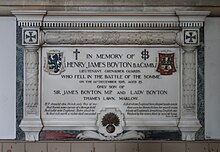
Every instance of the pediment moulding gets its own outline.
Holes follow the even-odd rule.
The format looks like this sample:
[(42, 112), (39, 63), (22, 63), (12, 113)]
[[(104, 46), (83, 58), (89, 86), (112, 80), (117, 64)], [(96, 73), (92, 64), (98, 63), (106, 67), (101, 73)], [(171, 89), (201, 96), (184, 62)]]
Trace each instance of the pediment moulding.
[(122, 12), (124, 13), (118, 12), (105, 13), (99, 12), (101, 13), (93, 12), (85, 12), (61, 11), (32, 10), (15, 10), (11, 12), (17, 17), (19, 26), (24, 27), (40, 27), (43, 29), (81, 29), (90, 30), (88, 29), (95, 30), (93, 29), (99, 30), (112, 29), (119, 30), (134, 29), (132, 30), (162, 29), (177, 29), (181, 27), (190, 28), (197, 28), (202, 27), (205, 17), (211, 13), (208, 11), (186, 11), (166, 12), (140, 13)]

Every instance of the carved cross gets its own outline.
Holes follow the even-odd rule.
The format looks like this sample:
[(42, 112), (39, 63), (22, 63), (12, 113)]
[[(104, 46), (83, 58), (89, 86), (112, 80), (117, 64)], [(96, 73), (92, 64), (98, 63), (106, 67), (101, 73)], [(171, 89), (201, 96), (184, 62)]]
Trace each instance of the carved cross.
[(186, 39), (189, 39), (189, 42), (194, 42), (193, 39), (196, 39), (196, 35), (192, 35), (195, 34), (193, 32), (189, 32), (189, 35), (186, 35)]
[(24, 44), (37, 44), (38, 40), (38, 34), (37, 30), (24, 30)]
[(26, 34), (26, 39), (29, 39), (29, 42), (33, 42), (33, 39), (37, 40), (36, 39), (36, 33), (34, 36), (32, 31), (29, 31), (29, 34)]
[(77, 48), (75, 52), (74, 50), (73, 52), (75, 55), (75, 60), (78, 60), (78, 54), (80, 53)]
[(185, 36), (184, 43), (187, 44), (194, 44), (198, 43), (198, 31), (194, 30), (185, 30), (184, 34)]

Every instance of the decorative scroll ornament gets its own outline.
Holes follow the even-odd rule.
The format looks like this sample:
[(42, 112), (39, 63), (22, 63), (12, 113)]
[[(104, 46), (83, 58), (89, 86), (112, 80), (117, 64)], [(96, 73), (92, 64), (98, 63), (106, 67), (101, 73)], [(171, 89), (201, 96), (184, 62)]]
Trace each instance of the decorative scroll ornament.
[(65, 71), (64, 66), (65, 60), (64, 62), (65, 58), (63, 56), (63, 52), (61, 52), (58, 50), (52, 50), (49, 52), (47, 52), (47, 56), (44, 60), (44, 71), (47, 72), (52, 75), (58, 75)]
[(174, 59), (175, 53), (168, 51), (164, 52), (166, 51), (159, 53), (159, 61), (158, 66), (156, 71), (160, 73), (162, 75), (171, 75), (175, 72), (176, 72), (175, 64), (174, 63)]
[(129, 131), (124, 133), (123, 134), (125, 125), (124, 118), (124, 114), (117, 108), (104, 108), (98, 115), (97, 122), (98, 132), (92, 131), (85, 131), (77, 135), (77, 138), (82, 139), (89, 139), (108, 140), (117, 140), (136, 139), (141, 139), (145, 138), (145, 135), (143, 133), (135, 131)]

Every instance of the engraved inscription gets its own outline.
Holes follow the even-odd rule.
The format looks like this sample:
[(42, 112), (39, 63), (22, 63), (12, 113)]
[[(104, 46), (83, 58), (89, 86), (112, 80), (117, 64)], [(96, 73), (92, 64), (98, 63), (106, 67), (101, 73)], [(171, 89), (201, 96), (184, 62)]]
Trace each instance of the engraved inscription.
[[(178, 107), (179, 105), (179, 79), (178, 58), (179, 54), (178, 49), (173, 48), (169, 48), (169, 52), (172, 53), (172, 66), (176, 68), (174, 73), (172, 70), (172, 74), (164, 74), (157, 71), (159, 63), (160, 65), (159, 55), (163, 50), (159, 48), (128, 48), (92, 47), (88, 48), (84, 47), (73, 48), (72, 46), (67, 48), (59, 48), (65, 58), (65, 71), (58, 75), (48, 75), (44, 70), (42, 74), (43, 86), (43, 109), (42, 107), (43, 118), (58, 117), (72, 118), (79, 117), (80, 119), (89, 118), (96, 118), (96, 116), (103, 108), (110, 107), (114, 107), (120, 109), (125, 116), (125, 118), (135, 118), (139, 119), (144, 118), (179, 118), (179, 113)], [(51, 48), (45, 48), (43, 51), (43, 56), (49, 52)]]

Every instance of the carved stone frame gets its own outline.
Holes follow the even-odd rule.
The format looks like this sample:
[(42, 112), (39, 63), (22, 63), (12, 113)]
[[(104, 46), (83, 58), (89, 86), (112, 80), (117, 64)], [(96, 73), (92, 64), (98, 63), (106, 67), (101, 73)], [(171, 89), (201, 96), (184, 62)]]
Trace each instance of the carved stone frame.
[[(85, 12), (66, 12), (39, 10), (17, 10), (12, 12), (17, 18), (18, 24), (22, 29), (22, 44), (25, 48), (25, 60), (24, 81), (25, 85), (24, 98), (24, 116), (20, 125), (21, 129), (25, 132), (26, 140), (39, 140), (39, 133), (43, 127), (43, 123), (41, 119), (41, 111), (40, 91), (39, 72), (40, 74), (39, 54), (43, 45), (55, 45), (66, 44), (64, 45), (74, 44), (78, 45), (85, 44), (94, 45), (98, 44), (107, 45), (133, 45), (166, 46), (178, 46), (181, 50), (182, 55), (181, 56), (181, 101), (180, 119), (177, 127), (179, 128), (182, 133), (182, 140), (195, 140), (195, 134), (201, 126), (197, 118), (197, 47), (200, 45), (199, 42), (200, 37), (199, 32), (201, 26), (202, 28), (205, 17), (211, 12), (205, 11), (185, 11), (150, 13), (143, 13), (139, 12), (135, 13), (97, 13), (93, 12), (89, 13)], [(81, 37), (88, 35), (94, 38), (90, 39), (88, 38), (79, 40), (76, 35), (81, 35)], [(104, 41), (104, 36), (106, 35), (114, 37), (116, 39)], [(96, 29), (96, 33), (92, 31)], [(136, 32), (128, 32), (132, 30)], [(119, 31), (121, 35), (117, 35)], [(90, 30), (86, 32), (83, 30)]]

